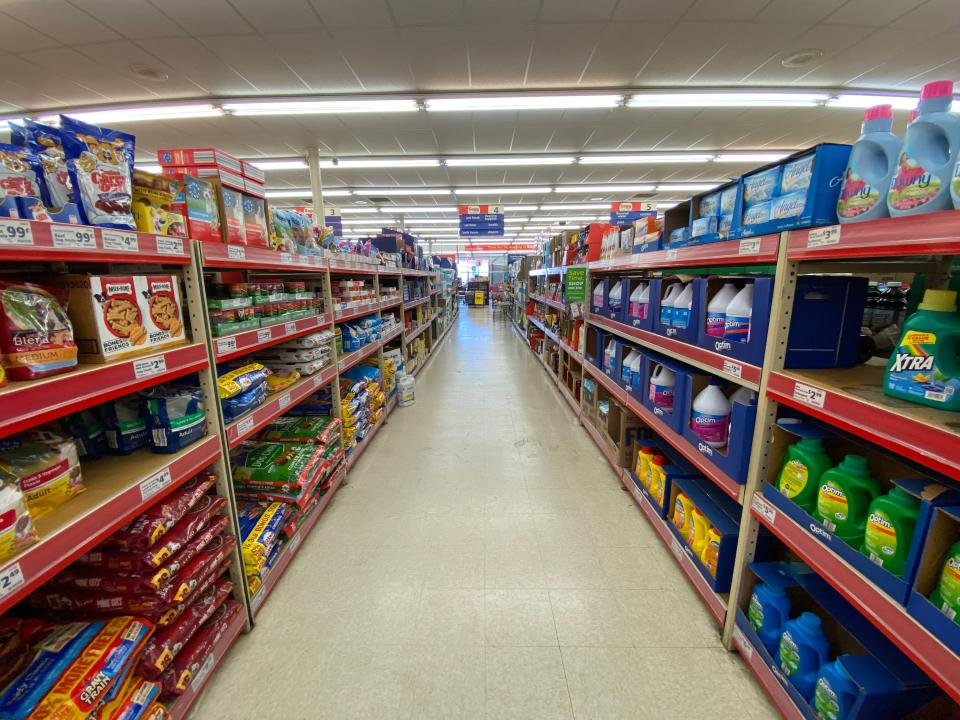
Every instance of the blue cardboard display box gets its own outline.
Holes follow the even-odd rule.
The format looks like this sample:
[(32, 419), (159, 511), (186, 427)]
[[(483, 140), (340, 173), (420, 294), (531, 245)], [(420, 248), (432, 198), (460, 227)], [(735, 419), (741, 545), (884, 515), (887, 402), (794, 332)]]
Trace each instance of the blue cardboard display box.
[(642, 446), (653, 447), (665, 460), (663, 467), (665, 478), (663, 485), (662, 497), (655, 496), (644, 484), (636, 474), (636, 457), (634, 457), (632, 465), (629, 469), (632, 480), (639, 490), (657, 511), (658, 515), (662, 518), (666, 518), (673, 481), (677, 478), (702, 477), (698, 470), (668, 443), (660, 438), (651, 438), (638, 443), (637, 450)]
[[(691, 244), (706, 244), (734, 237), (733, 233), (738, 226), (739, 219), (735, 213), (741, 184), (739, 178), (709, 191), (695, 195), (691, 198), (689, 223), (691, 230)], [(704, 221), (708, 218), (716, 218), (716, 222)]]
[(806, 369), (851, 367), (856, 363), (860, 338), (860, 331), (869, 281), (864, 277), (803, 275), (798, 278), (794, 301), (785, 365), (789, 369)]
[[(690, 199), (679, 203), (672, 208), (668, 208), (664, 213), (662, 232), (662, 249), (668, 249), (689, 245)], [(683, 229), (682, 233), (673, 232)]]
[[(697, 309), (696, 336), (693, 342), (700, 347), (751, 365), (761, 366), (763, 362), (773, 296), (773, 277), (749, 277), (745, 278), (711, 277), (695, 279), (694, 305)], [(744, 283), (752, 282), (754, 289), (754, 297), (749, 331), (746, 342), (733, 341), (707, 334), (706, 321), (708, 304), (727, 281), (735, 280), (738, 289), (742, 289)]]
[[(655, 320), (659, 314), (659, 300), (662, 281), (658, 278), (628, 278), (627, 313), (622, 322), (638, 329), (652, 331)], [(647, 309), (646, 316), (642, 319), (630, 316), (629, 308), (629, 297), (641, 281), (649, 285)]]
[(810, 720), (819, 720), (810, 699), (800, 694), (781, 669), (776, 657), (767, 650), (742, 608), (747, 605), (757, 581), (784, 587), (791, 600), (791, 618), (805, 611), (815, 612), (821, 619), (830, 642), (830, 661), (843, 656), (842, 663), (858, 690), (856, 699), (844, 720), (892, 720), (906, 716), (942, 693), (928, 677), (861, 614), (828, 585), (825, 580), (800, 563), (765, 563), (753, 562), (745, 576), (745, 590), (736, 613), (736, 626), (767, 665), (803, 715)]
[(644, 235), (639, 237), (635, 237), (632, 252), (633, 254), (658, 251), (663, 248), (662, 230), (657, 232)]
[(660, 335), (692, 344), (696, 342), (698, 331), (698, 319), (704, 312), (694, 283), (692, 301), (689, 314), (686, 318), (686, 326), (675, 324), (680, 322), (679, 315), (676, 311), (671, 311), (672, 322), (668, 324), (664, 322), (663, 308), (659, 305), (664, 297), (669, 290), (670, 286), (681, 281), (670, 278), (666, 278), (661, 281), (657, 298), (658, 311), (653, 324), (653, 331)]
[[(731, 234), (733, 239), (821, 225), (837, 224), (836, 206), (851, 149), (850, 145), (825, 143), (793, 154), (784, 160), (764, 166), (743, 176), (734, 220), (735, 228)], [(766, 191), (759, 193), (752, 188), (762, 184)]]
[[(629, 292), (627, 292), (629, 284), (625, 278), (612, 277), (607, 280), (606, 295), (604, 310), (599, 313), (612, 320), (620, 322), (626, 322), (629, 300)], [(619, 302), (611, 298), (611, 293), (613, 293), (618, 286), (621, 294)]]
[[(640, 400), (644, 406), (669, 428), (679, 433), (684, 413), (682, 399), (684, 394), (682, 384), (686, 366), (656, 353), (647, 351), (644, 355), (643, 361), (644, 371), (644, 386), (641, 390)], [(650, 388), (655, 366), (659, 364), (672, 371), (675, 375), (675, 383), (673, 391), (673, 405), (672, 409), (656, 406), (651, 397)]]
[[(613, 335), (608, 333), (605, 337), (603, 348), (605, 352), (601, 352), (601, 368), (607, 376), (614, 380), (619, 386), (621, 378), (621, 365), (624, 354), (624, 342)], [(608, 364), (605, 353), (606, 348), (612, 341), (614, 349), (612, 361)]]
[(937, 587), (941, 576), (949, 549), (960, 540), (960, 504), (935, 508), (929, 521), (924, 547), (920, 557), (913, 586), (907, 602), (907, 612), (956, 654), (960, 654), (960, 622), (950, 617), (930, 600), (930, 596)]
[(606, 316), (606, 307), (608, 292), (608, 278), (604, 276), (601, 277), (591, 278), (590, 285), (590, 312), (600, 315)]
[(598, 329), (591, 325), (584, 325), (586, 335), (584, 347), (584, 358), (598, 368), (602, 369), (602, 365), (603, 351), (607, 334), (605, 331)]

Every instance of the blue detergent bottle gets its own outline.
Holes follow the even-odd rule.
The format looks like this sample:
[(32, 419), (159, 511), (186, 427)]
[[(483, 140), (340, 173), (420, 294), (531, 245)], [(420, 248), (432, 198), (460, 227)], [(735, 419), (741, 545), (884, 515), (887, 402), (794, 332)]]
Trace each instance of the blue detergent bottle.
[(950, 113), (953, 95), (953, 81), (937, 81), (923, 85), (916, 119), (908, 125), (902, 149), (899, 155), (897, 171), (887, 195), (888, 210), (893, 217), (926, 213), (954, 208), (954, 202), (950, 188), (960, 147), (960, 118)]
[(750, 599), (747, 614), (748, 619), (771, 656), (775, 656), (782, 634), (784, 625), (789, 618), (790, 608), (790, 600), (783, 588), (778, 586), (762, 583), (758, 583), (755, 587)]
[(781, 669), (798, 691), (808, 702), (812, 701), (815, 685), (821, 668), (828, 660), (829, 642), (824, 633), (821, 619), (813, 612), (804, 612), (800, 616), (785, 623), (780, 639), (777, 661)]
[(892, 133), (893, 114), (891, 105), (877, 105), (865, 111), (860, 137), (853, 146), (845, 173), (837, 206), (837, 215), (841, 224), (889, 216), (886, 200), (890, 184), (897, 167), (897, 161), (902, 145), (901, 139)]
[(835, 661), (825, 664), (821, 668), (814, 692), (813, 705), (816, 717), (822, 720), (846, 720), (857, 698), (859, 690), (842, 663), (846, 655), (841, 655)]

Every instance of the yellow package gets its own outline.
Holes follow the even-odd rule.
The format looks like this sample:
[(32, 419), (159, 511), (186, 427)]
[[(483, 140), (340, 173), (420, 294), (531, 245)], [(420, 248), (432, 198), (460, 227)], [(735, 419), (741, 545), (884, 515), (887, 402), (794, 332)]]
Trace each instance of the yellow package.
[(296, 370), (282, 370), (274, 371), (267, 379), (267, 392), (272, 394), (286, 389), (291, 386), (301, 378), (300, 372)]
[(34, 520), (55, 509), (84, 490), (76, 445), (73, 440), (49, 432), (35, 431), (31, 435), (9, 440), (0, 454), (0, 482), (15, 485), (22, 491), (30, 514)]
[(138, 231), (177, 237), (187, 237), (187, 224), (182, 214), (171, 209), (180, 189), (181, 183), (174, 178), (135, 170), (133, 176), (132, 201), (131, 209)]
[(31, 545), (37, 540), (38, 536), (28, 509), (24, 495), (15, 484), (0, 484), (0, 563), (12, 557)]
[(247, 575), (247, 584), (248, 592), (251, 597), (255, 595), (259, 591), (263, 584), (262, 578), (258, 575)]
[(220, 399), (229, 399), (266, 380), (267, 374), (265, 367), (259, 363), (249, 363), (239, 368), (226, 372), (218, 377), (218, 392)]

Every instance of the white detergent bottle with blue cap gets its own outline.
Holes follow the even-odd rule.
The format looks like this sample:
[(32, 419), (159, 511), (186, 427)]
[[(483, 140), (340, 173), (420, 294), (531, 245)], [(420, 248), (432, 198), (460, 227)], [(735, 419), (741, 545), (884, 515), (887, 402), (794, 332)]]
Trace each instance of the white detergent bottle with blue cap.
[(667, 326), (673, 326), (673, 317), (674, 303), (679, 296), (682, 290), (682, 283), (674, 283), (669, 286), (660, 303), (660, 324)]
[(672, 317), (672, 326), (680, 329), (686, 329), (689, 327), (693, 298), (693, 282), (684, 285), (682, 290), (674, 302)]
[(640, 356), (636, 349), (631, 348), (628, 353), (624, 358), (621, 365), (621, 381), (624, 386), (629, 386), (632, 384), (633, 366)]
[(722, 287), (714, 296), (708, 304), (706, 318), (706, 334), (715, 337), (722, 338), (724, 335), (726, 312), (728, 306), (738, 292), (736, 286), (730, 282), (726, 282)]
[(950, 113), (953, 97), (953, 81), (937, 81), (925, 84), (921, 91), (918, 117), (908, 125), (902, 149), (899, 155), (897, 170), (887, 195), (887, 204), (890, 215), (894, 217), (945, 210), (955, 207), (950, 188), (960, 148), (960, 118)]
[(612, 372), (615, 360), (616, 352), (616, 339), (610, 338), (607, 343), (604, 350), (603, 367), (604, 371)]
[(628, 313), (631, 320), (643, 320), (647, 317), (647, 312), (649, 296), (649, 285), (645, 282), (639, 282), (631, 293), (629, 299)]
[(892, 179), (897, 168), (897, 160), (902, 147), (902, 140), (892, 133), (893, 114), (891, 105), (877, 105), (865, 111), (860, 137), (853, 146), (845, 173), (837, 206), (838, 221), (842, 224), (885, 217), (889, 216), (886, 199)]
[(725, 315), (724, 338), (729, 341), (744, 342), (749, 341), (754, 291), (753, 283), (747, 283), (736, 295), (726, 308)]

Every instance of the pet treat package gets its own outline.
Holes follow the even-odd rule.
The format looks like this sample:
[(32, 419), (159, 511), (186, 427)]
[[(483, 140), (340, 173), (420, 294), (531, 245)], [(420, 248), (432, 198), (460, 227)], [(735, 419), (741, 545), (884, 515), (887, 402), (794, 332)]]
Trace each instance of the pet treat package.
[(147, 345), (152, 349), (165, 348), (186, 342), (182, 314), (182, 305), (178, 278), (170, 275), (137, 276), (136, 282), (139, 295), (144, 303), (144, 323), (147, 333)]
[(110, 547), (128, 551), (150, 549), (190, 511), (216, 482), (216, 476), (211, 474), (200, 474), (186, 482), (115, 533), (108, 542)]
[(84, 490), (78, 454), (73, 440), (61, 436), (45, 433), (43, 439), (33, 439), (28, 436), (11, 437), (0, 441), (0, 481), (17, 487), (22, 491), (31, 516), (35, 519), (55, 509)]
[(11, 139), (14, 144), (24, 147), (36, 156), (41, 173), (42, 183), (41, 189), (43, 202), (51, 208), (60, 208), (75, 201), (66, 161), (60, 130), (54, 127), (47, 126), (24, 118), (22, 126), (11, 125)]
[(173, 209), (175, 201), (181, 189), (178, 179), (134, 169), (133, 178), (133, 193), (132, 212), (139, 231), (175, 237), (187, 237), (187, 222), (183, 215)]
[(12, 557), (36, 542), (38, 535), (27, 507), (26, 498), (16, 483), (6, 481), (6, 473), (0, 468), (0, 563)]
[(105, 403), (99, 407), (104, 426), (108, 453), (114, 455), (127, 455), (141, 448), (147, 447), (149, 440), (147, 421), (144, 415), (141, 401), (135, 397), (129, 396)]
[(100, 707), (95, 716), (96, 720), (145, 720), (148, 710), (160, 694), (161, 686), (157, 683), (129, 673), (118, 691)]
[(70, 314), (80, 355), (87, 361), (106, 362), (143, 353), (149, 349), (148, 334), (145, 325), (145, 301), (139, 295), (136, 277), (130, 276), (66, 275), (58, 278), (57, 282), (69, 295)]
[(187, 690), (213, 648), (242, 610), (242, 606), (234, 600), (228, 600), (214, 611), (212, 616), (203, 624), (192, 638), (186, 643), (160, 678), (164, 693), (171, 696), (178, 696)]
[(64, 291), (30, 283), (0, 280), (0, 348), (6, 373), (10, 380), (29, 380), (73, 370), (77, 364), (77, 347), (74, 340), (72, 323), (66, 312), (67, 295)]
[(36, 155), (26, 147), (0, 143), (0, 216), (9, 217), (19, 217), (16, 198), (35, 198), (39, 200), (42, 196), (41, 179), (42, 175)]
[(71, 183), (81, 211), (84, 224), (119, 229), (136, 230), (136, 225), (132, 212), (132, 177), (135, 149), (135, 137), (124, 132), (97, 127), (66, 116), (61, 116), (61, 136)]

